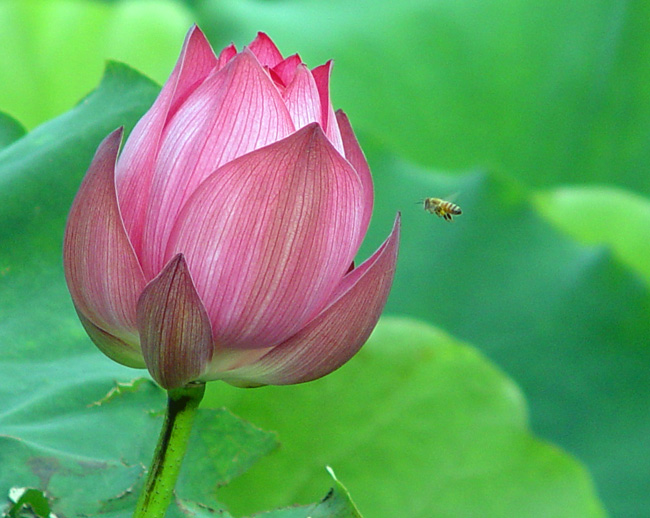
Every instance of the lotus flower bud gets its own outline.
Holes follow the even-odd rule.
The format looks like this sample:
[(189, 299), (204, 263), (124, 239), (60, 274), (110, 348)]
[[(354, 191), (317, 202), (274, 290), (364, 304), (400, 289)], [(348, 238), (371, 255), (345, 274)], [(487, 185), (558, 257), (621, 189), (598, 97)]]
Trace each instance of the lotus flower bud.
[(216, 56), (201, 31), (193, 26), (186, 38), (179, 60), (152, 107), (137, 124), (120, 153), (122, 129), (109, 134), (100, 145), (72, 205), (65, 232), (64, 267), (70, 293), (81, 322), (98, 348), (114, 360), (130, 367), (147, 368), (158, 383), (169, 390), (191, 382), (221, 379), (239, 386), (297, 383), (316, 379), (338, 368), (358, 351), (374, 327), (385, 304), (395, 271), (399, 234), (398, 217), (389, 237), (371, 257), (355, 268), (352, 264), (369, 225), (373, 204), (373, 188), (369, 168), (344, 112), (334, 112), (329, 97), (330, 62), (310, 70), (296, 54), (284, 59), (269, 37), (262, 33), (239, 53), (232, 44)]

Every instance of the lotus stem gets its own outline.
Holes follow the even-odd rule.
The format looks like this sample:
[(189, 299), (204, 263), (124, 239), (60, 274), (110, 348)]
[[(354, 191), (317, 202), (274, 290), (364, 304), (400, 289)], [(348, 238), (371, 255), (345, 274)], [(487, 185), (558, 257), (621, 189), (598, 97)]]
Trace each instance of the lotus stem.
[(168, 390), (167, 408), (165, 418), (143, 492), (140, 496), (133, 518), (164, 518), (173, 496), (173, 492), (186, 450), (195, 414), (205, 392), (205, 383), (191, 383), (181, 388)]

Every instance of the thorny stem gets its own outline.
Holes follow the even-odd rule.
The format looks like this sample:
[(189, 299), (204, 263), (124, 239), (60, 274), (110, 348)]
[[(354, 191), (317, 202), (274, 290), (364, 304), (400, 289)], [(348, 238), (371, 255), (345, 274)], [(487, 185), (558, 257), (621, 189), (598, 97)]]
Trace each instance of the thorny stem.
[(174, 488), (187, 447), (188, 441), (196, 411), (204, 395), (205, 383), (192, 383), (181, 388), (168, 390), (168, 404), (164, 422), (155, 451), (144, 489), (139, 499), (133, 518), (164, 518), (167, 509), (171, 501)]

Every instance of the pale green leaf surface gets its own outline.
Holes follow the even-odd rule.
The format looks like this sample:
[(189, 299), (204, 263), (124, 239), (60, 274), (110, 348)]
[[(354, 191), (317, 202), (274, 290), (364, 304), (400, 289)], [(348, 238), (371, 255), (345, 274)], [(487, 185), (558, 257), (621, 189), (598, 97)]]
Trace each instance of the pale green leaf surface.
[(586, 470), (566, 454), (532, 436), (527, 425), (527, 413), (522, 395), (513, 383), (472, 348), (427, 325), (407, 319), (384, 318), (358, 356), (340, 370), (321, 380), (293, 387), (267, 387), (244, 391), (221, 385), (212, 385), (205, 401), (226, 405), (268, 429), (278, 430), (284, 448), (262, 462), (219, 494), (233, 510), (254, 511), (249, 491), (253, 485), (260, 494), (254, 504), (269, 508), (287, 500), (308, 501), (315, 498), (324, 478), (322, 466), (331, 465), (345, 482), (363, 516), (382, 518), (401, 516), (428, 518), (452, 516), (491, 518), (516, 516), (527, 517), (594, 517), (603, 515)]
[(594, 245), (603, 244), (609, 247), (620, 261), (639, 273), (650, 286), (650, 199), (624, 190), (603, 186), (576, 186), (558, 188), (551, 191), (537, 193), (534, 200), (539, 212), (558, 228), (580, 242)]
[(128, 62), (161, 83), (167, 78), (178, 55), (184, 35), (192, 23), (192, 19), (186, 8), (179, 3), (170, 0), (156, 1), (122, 1), (111, 5), (105, 2), (65, 0), (50, 0), (42, 2), (26, 2), (22, 0), (5, 0), (0, 3), (0, 49), (0, 110), (8, 113), (30, 128), (69, 109), (99, 82), (106, 59)]
[(287, 55), (298, 51), (313, 67), (329, 59), (335, 59), (332, 88), (336, 106), (347, 110), (355, 126), (379, 140), (387, 149), (416, 163), (454, 170), (482, 167), (507, 171), (535, 185), (587, 181), (609, 182), (650, 193), (650, 66), (650, 3), (643, 0), (548, 0), (542, 3), (522, 0), (433, 1), (429, 0), (293, 1), (226, 0), (198, 2), (199, 11), (214, 42), (227, 44), (235, 32), (238, 44), (247, 44), (260, 29), (268, 32)]
[[(650, 288), (605, 246), (586, 246), (561, 233), (536, 212), (532, 192), (507, 177), (481, 172), (452, 176), (423, 171), (368, 147), (376, 181), (377, 207), (363, 257), (387, 234), (395, 210), (402, 210), (403, 229), (398, 269), (387, 310), (434, 322), (481, 349), (521, 385), (530, 403), (532, 428), (537, 434), (564, 447), (586, 463), (608, 508), (617, 516), (643, 518), (650, 504), (647, 482), (650, 478), (650, 443), (643, 438), (650, 435), (650, 347)], [(449, 193), (459, 193), (456, 200), (464, 212), (450, 224), (422, 210), (415, 202), (425, 196), (445, 196)]]

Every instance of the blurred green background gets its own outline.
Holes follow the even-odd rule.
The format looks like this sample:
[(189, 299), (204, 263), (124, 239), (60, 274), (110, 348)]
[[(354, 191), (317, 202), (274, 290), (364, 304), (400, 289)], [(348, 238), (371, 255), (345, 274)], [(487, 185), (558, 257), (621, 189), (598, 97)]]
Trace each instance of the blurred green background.
[[(396, 210), (403, 213), (403, 234), (398, 271), (386, 314), (421, 320), (478, 350), (520, 389), (529, 404), (516, 412), (542, 441), (550, 441), (581, 461), (592, 477), (596, 493), (611, 516), (644, 517), (650, 513), (650, 123), (650, 2), (605, 0), (528, 0), (192, 1), (43, 2), (2, 1), (0, 9), (0, 110), (14, 119), (1, 119), (0, 145), (11, 143), (23, 133), (72, 108), (100, 82), (106, 58), (123, 61), (161, 84), (168, 77), (189, 24), (199, 23), (216, 50), (233, 41), (241, 48), (261, 29), (271, 36), (285, 55), (297, 52), (313, 67), (333, 57), (332, 102), (347, 112), (369, 160), (376, 184), (376, 210), (360, 259), (368, 256), (387, 235)], [(315, 471), (335, 457), (335, 470), (368, 516), (392, 516), (372, 507), (394, 480), (397, 495), (433, 491), (416, 481), (441, 469), (428, 455), (445, 437), (426, 413), (448, 419), (460, 406), (403, 405), (402, 421), (422, 422), (423, 436), (391, 442), (384, 435), (360, 438), (355, 431), (336, 426), (339, 421), (380, 414), (390, 394), (434, 394), (448, 402), (456, 390), (437, 391), (439, 366), (411, 393), (399, 384), (407, 382), (390, 371), (392, 363), (372, 360), (372, 340), (366, 351), (332, 378), (295, 388), (242, 391), (212, 383), (207, 405), (225, 405), (255, 424), (278, 431), (285, 448), (224, 490), (224, 500), (243, 513), (320, 496), (311, 490)], [(0, 194), (3, 198), (0, 267), (2, 348), (30, 350), (47, 332), (29, 333), (35, 314), (55, 325), (60, 340), (73, 340), (95, 354), (74, 317), (60, 276), (60, 241), (65, 215), (85, 167), (101, 137), (121, 123), (130, 128), (156, 93), (142, 86), (143, 95), (84, 125), (76, 115), (61, 118), (57, 138), (36, 131), (22, 149), (20, 139), (0, 157)], [(442, 477), (434, 486), (455, 497), (436, 509), (424, 499), (405, 516), (534, 516), (522, 508), (459, 511), (458, 502), (490, 486), (462, 491)], [(424, 212), (415, 202), (427, 196), (452, 196), (465, 212), (451, 225)], [(398, 364), (413, 353), (412, 339), (427, 331), (397, 322), (402, 335), (382, 334)], [(398, 466), (378, 459), (413, 458), (410, 476), (377, 473)], [(352, 436), (372, 473), (338, 446)], [(47, 149), (58, 149), (57, 173), (47, 177)], [(42, 166), (22, 167), (28, 153), (39, 153)], [(461, 386), (484, 379), (469, 368)], [(339, 400), (344, 408), (323, 406), (322, 396)], [(314, 413), (327, 413), (316, 434)], [(364, 384), (353, 382), (368, 363)], [(479, 441), (483, 430), (476, 429), (467, 442)], [(449, 463), (463, 463), (463, 449)], [(257, 499), (250, 496), (261, 489), (268, 491)], [(372, 397), (369, 385), (383, 388)], [(399, 426), (384, 433), (404, 433)]]

